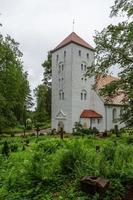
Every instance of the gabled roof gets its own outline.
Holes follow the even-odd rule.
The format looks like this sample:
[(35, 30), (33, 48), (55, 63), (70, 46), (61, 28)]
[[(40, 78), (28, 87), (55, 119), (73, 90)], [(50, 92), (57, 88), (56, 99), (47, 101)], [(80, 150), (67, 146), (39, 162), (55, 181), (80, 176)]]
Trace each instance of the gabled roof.
[(111, 98), (110, 96), (104, 97), (104, 102), (105, 104), (118, 105), (122, 105), (127, 104), (128, 101), (125, 100), (125, 96), (124, 92), (120, 91), (118, 91), (116, 95), (115, 93)]
[(53, 52), (71, 43), (74, 43), (86, 48), (93, 50), (95, 49), (85, 41), (74, 32), (73, 32), (68, 36), (54, 49), (53, 49), (52, 53)]
[[(109, 95), (107, 96), (102, 96), (103, 100), (105, 104), (120, 105), (124, 105), (124, 101), (125, 97), (124, 91), (120, 90), (117, 91), (117, 92), (110, 96)], [(99, 75), (98, 77), (97, 75), (96, 84), (96, 90), (98, 90), (98, 91), (103, 88), (107, 85), (113, 81), (118, 81), (119, 79), (120, 78), (109, 75)]]
[(80, 118), (102, 118), (102, 115), (98, 113), (93, 110), (83, 110), (82, 114), (81, 112)]
[(119, 79), (120, 78), (109, 75), (99, 75), (97, 78), (96, 83), (96, 87), (97, 89), (101, 89), (105, 86), (113, 81), (118, 81)]

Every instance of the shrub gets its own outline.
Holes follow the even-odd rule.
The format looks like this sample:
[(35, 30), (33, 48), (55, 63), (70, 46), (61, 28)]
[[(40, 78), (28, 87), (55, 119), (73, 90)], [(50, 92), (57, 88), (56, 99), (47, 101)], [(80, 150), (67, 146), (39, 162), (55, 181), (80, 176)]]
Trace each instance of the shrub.
[(105, 195), (104, 200), (110, 200), (119, 199), (117, 200), (121, 199), (122, 196), (125, 190), (124, 189), (124, 188), (121, 183), (120, 179), (111, 179), (111, 181), (110, 186)]
[(30, 136), (36, 136), (36, 134), (35, 133), (31, 133)]
[(93, 130), (86, 128), (82, 128), (81, 132), (82, 132), (83, 135), (88, 135), (93, 133), (91, 131)]
[(104, 131), (102, 135), (103, 137), (107, 137), (107, 131)]
[(99, 131), (95, 128), (97, 127), (92, 127), (94, 128), (83, 128), (72, 134), (77, 135), (83, 136), (86, 135), (95, 135), (99, 133)]
[(11, 137), (15, 137), (15, 135), (12, 131), (11, 136)]
[(75, 136), (79, 136), (84, 135), (80, 132), (73, 132), (74, 137)]
[(98, 134), (99, 132), (97, 128), (95, 127), (93, 127), (92, 132), (94, 135)]
[[(22, 149), (24, 144), (22, 138), (7, 138), (5, 144), (5, 139), (0, 140), (0, 151), (2, 152), (4, 145), (8, 147), (7, 156), (10, 151), (10, 156), (6, 160), (4, 156), (0, 155), (0, 199), (22, 200), (53, 199), (62, 199), (66, 200), (73, 199), (71, 200), (79, 199), (86, 200), (88, 199), (93, 200), (99, 199), (96, 193), (92, 198), (91, 194), (89, 197), (84, 193), (79, 190), (80, 184), (80, 178), (87, 175), (98, 176), (103, 176), (110, 180), (110, 186), (105, 195), (104, 200), (109, 200), (120, 199), (124, 191), (122, 184), (132, 183), (133, 171), (132, 169), (133, 165), (133, 146), (127, 144), (127, 138), (115, 138), (118, 144), (114, 144), (111, 137), (104, 139), (90, 137), (79, 138), (81, 137), (73, 137), (65, 139), (63, 141), (57, 138), (45, 136), (37, 138), (29, 137), (27, 138), (31, 145), (27, 148)], [(95, 146), (100, 146), (100, 152), (96, 152)], [(17, 153), (17, 145), (19, 150)], [(10, 149), (15, 152), (13, 154)]]
[(8, 141), (5, 141), (2, 148), (2, 154), (8, 157), (9, 156), (10, 148), (7, 142)]
[(131, 167), (133, 163), (133, 147), (123, 145), (119, 145), (116, 150), (114, 160), (113, 169), (114, 167), (112, 174), (113, 174), (117, 172), (117, 176), (120, 178), (124, 177), (122, 176), (126, 176), (128, 175), (133, 176), (133, 174), (132, 167)]
[(127, 144), (133, 144), (133, 135), (132, 135), (128, 137), (127, 140)]
[(64, 175), (71, 174), (75, 171), (75, 168), (79, 166), (82, 167), (86, 161), (87, 160), (87, 156), (86, 151), (83, 147), (82, 143), (78, 142), (79, 141), (74, 141), (72, 144), (68, 145), (67, 149), (65, 149), (61, 157), (60, 162), (61, 174), (66, 174)]
[(12, 143), (11, 145), (10, 143), (10, 148), (12, 152), (17, 152), (18, 148), (18, 144), (16, 143)]
[(32, 130), (32, 124), (27, 124), (26, 126), (26, 130)]
[(97, 127), (92, 127), (94, 128), (82, 129), (83, 134), (88, 135), (95, 135), (99, 133), (99, 131), (95, 128)]
[(115, 132), (115, 130), (114, 129), (110, 129), (110, 131), (113, 135)]
[(125, 128), (121, 128), (120, 131), (121, 134), (125, 134), (126, 133), (126, 129)]
[(51, 140), (39, 141), (36, 147), (35, 146), (36, 151), (41, 151), (41, 152), (49, 154), (54, 153), (61, 147), (63, 146), (63, 142), (62, 144), (61, 140), (57, 139), (52, 140), (51, 138)]
[(114, 159), (116, 148), (116, 146), (112, 143), (111, 143), (107, 145), (103, 148), (102, 155), (103, 153), (103, 159), (106, 161), (110, 161), (111, 163)]
[(83, 128), (81, 123), (79, 122), (75, 122), (74, 127), (76, 128), (73, 128), (77, 131), (75, 132), (80, 132), (82, 129)]

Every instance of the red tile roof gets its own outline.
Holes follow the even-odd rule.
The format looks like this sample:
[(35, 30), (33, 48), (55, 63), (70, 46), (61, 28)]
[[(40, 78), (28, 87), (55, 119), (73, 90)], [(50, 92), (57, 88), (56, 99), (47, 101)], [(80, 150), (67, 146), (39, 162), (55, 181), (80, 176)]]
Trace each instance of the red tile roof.
[(102, 118), (102, 115), (98, 113), (93, 110), (83, 110), (82, 114), (81, 112), (80, 118)]
[(73, 32), (68, 36), (54, 49), (53, 48), (53, 52), (71, 43), (74, 43), (89, 49), (94, 50), (94, 48), (85, 41), (74, 32)]
[[(124, 102), (125, 96), (124, 92), (120, 90), (118, 91), (111, 96), (102, 96), (105, 104), (121, 105), (125, 104)], [(119, 79), (118, 77), (114, 77), (110, 75), (99, 75), (98, 77), (97, 75), (96, 84), (96, 89), (99, 90), (103, 88), (107, 85), (113, 81), (118, 81)]]
[(117, 77), (116, 77), (109, 75), (102, 75), (104, 76), (100, 75), (98, 76), (96, 82), (97, 80), (96, 86), (97, 84), (96, 88), (99, 89), (101, 89), (106, 85), (112, 82), (112, 81), (116, 81), (120, 79)]
[(108, 96), (104, 97), (104, 103), (107, 104), (118, 105), (122, 105), (127, 104), (128, 101), (126, 101), (127, 98), (126, 97), (124, 93), (125, 92), (119, 91), (121, 92), (118, 91), (116, 95), (115, 93), (112, 97)]

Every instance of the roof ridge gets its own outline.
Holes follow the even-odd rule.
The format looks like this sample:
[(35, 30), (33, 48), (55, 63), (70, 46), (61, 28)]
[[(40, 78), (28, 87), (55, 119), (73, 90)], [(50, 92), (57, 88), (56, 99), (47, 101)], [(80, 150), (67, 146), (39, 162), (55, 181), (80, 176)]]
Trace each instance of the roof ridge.
[(65, 39), (54, 48), (52, 52), (53, 52), (71, 43), (74, 43), (89, 49), (94, 50), (94, 48), (83, 39), (74, 32), (72, 32), (72, 33), (68, 35)]

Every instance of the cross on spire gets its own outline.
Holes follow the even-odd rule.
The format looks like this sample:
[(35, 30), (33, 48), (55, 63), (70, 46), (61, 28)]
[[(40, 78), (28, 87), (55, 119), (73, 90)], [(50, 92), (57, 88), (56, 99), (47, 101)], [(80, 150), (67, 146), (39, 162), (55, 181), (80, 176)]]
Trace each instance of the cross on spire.
[(73, 27), (72, 31), (74, 32), (75, 20), (73, 18)]

